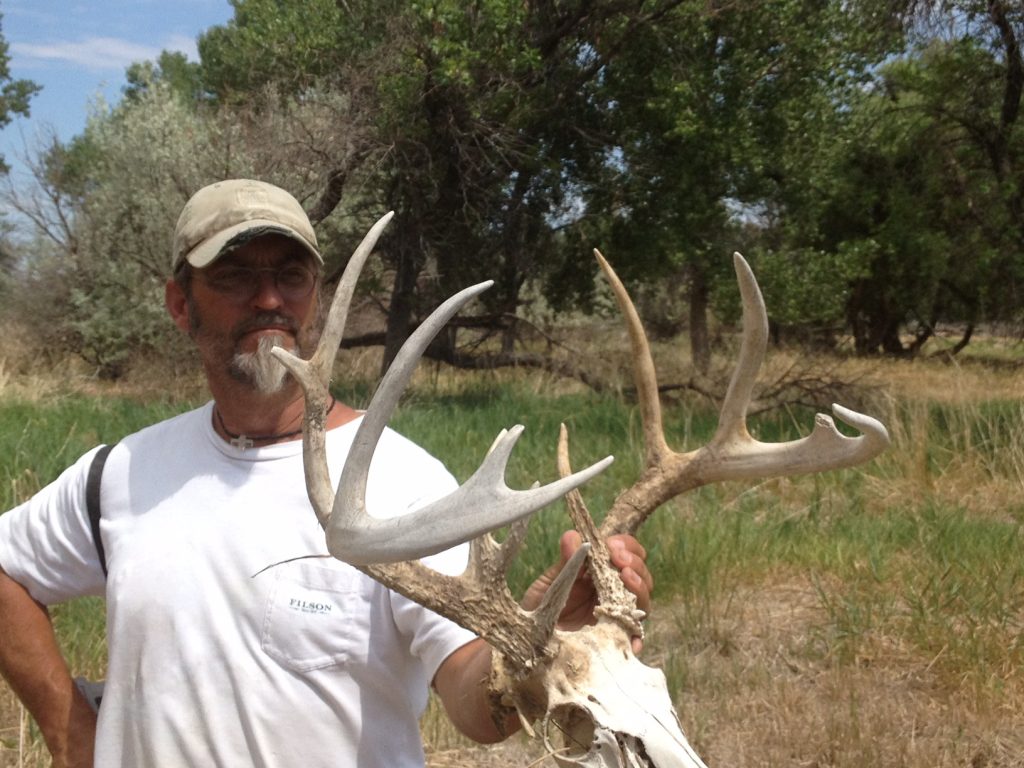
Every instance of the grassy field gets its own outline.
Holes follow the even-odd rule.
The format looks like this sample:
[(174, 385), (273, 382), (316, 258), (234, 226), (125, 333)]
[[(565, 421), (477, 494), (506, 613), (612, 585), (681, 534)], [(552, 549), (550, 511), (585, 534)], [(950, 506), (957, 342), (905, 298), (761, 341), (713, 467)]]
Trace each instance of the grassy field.
[[(888, 424), (895, 445), (868, 466), (821, 475), (704, 488), (669, 504), (641, 532), (658, 585), (643, 658), (665, 669), (686, 733), (711, 767), (799, 766), (943, 768), (1024, 767), (1024, 371), (888, 363), (857, 372), (871, 388), (865, 409)], [(499, 428), (521, 422), (528, 426), (511, 463), (510, 485), (553, 478), (558, 423), (568, 423), (577, 467), (610, 453), (618, 457), (613, 467), (584, 490), (591, 511), (601, 510), (640, 470), (640, 426), (635, 408), (625, 399), (595, 395), (546, 378), (515, 375), (460, 377), (427, 368), (420, 376), (392, 424), (442, 458), (463, 480), (474, 469)], [(25, 381), (0, 372), (0, 508), (6, 508), (39, 488), (85, 449), (201, 401), (203, 394), (186, 382), (171, 399), (155, 401), (148, 386), (139, 391)], [(433, 709), (422, 726), (433, 766), (528, 765), (540, 752), (519, 738), (500, 748), (474, 749), (455, 736)], [(55, 622), (76, 672), (99, 676), (103, 669), (102, 606), (88, 601), (55, 609)], [(684, 395), (666, 407), (666, 430), (671, 446), (689, 450), (708, 440), (717, 418), (707, 402)], [(47, 764), (8, 690), (0, 693), (0, 766)], [(512, 581), (519, 589), (552, 558), (558, 534), (568, 525), (563, 511), (554, 507), (538, 515)], [(751, 429), (763, 440), (789, 439), (807, 433), (814, 414), (794, 407), (754, 419)], [(369, 386), (351, 381), (341, 384), (339, 397), (363, 404)]]

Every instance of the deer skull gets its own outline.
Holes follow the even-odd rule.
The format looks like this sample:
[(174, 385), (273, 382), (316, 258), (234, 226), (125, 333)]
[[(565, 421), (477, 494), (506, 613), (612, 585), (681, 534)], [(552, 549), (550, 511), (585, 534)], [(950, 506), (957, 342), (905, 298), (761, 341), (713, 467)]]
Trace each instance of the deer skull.
[(533, 676), (511, 685), (515, 690), (516, 706), (525, 722), (538, 722), (540, 733), (549, 752), (560, 765), (594, 768), (638, 768), (642, 766), (693, 768), (705, 766), (686, 741), (671, 702), (663, 673), (640, 662), (633, 653), (628, 635), (616, 621), (604, 619), (574, 632), (556, 632), (552, 639), (555, 652)]

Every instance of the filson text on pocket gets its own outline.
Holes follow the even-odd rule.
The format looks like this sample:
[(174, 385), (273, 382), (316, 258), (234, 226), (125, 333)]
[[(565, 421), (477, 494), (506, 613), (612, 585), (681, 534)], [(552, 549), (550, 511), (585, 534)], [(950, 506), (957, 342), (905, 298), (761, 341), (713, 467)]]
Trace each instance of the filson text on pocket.
[(290, 609), (307, 613), (322, 614), (329, 614), (332, 610), (332, 605), (328, 603), (313, 602), (295, 598), (290, 598), (288, 604)]

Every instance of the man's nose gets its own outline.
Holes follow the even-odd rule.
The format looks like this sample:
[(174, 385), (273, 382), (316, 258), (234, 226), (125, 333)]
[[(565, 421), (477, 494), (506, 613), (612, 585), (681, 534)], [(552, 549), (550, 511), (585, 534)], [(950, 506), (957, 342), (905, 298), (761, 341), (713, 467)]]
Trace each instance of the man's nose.
[(252, 305), (261, 309), (272, 309), (280, 307), (285, 303), (277, 284), (277, 275), (275, 271), (267, 270), (257, 272), (257, 289), (252, 299)]

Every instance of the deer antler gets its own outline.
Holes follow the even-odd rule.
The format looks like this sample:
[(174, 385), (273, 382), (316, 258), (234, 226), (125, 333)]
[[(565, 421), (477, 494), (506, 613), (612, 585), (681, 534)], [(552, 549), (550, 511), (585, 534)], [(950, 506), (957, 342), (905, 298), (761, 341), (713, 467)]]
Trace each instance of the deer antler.
[[(743, 337), (738, 362), (722, 406), (718, 428), (708, 445), (687, 453), (673, 452), (665, 441), (656, 373), (648, 342), (637, 312), (623, 284), (601, 252), (593, 251), (612, 289), (627, 328), (644, 437), (645, 468), (637, 482), (618, 495), (599, 529), (595, 526), (578, 490), (571, 491), (566, 498), (573, 525), (594, 551), (589, 567), (599, 598), (598, 612), (620, 623), (633, 634), (641, 633), (634, 596), (624, 589), (616, 571), (610, 565), (604, 538), (616, 533), (635, 533), (655, 509), (677, 495), (709, 483), (722, 480), (791, 475), (847, 467), (872, 459), (889, 445), (887, 430), (878, 420), (833, 404), (833, 411), (842, 421), (859, 429), (863, 435), (852, 438), (839, 434), (831, 417), (818, 413), (813, 432), (808, 437), (775, 445), (755, 440), (747, 431), (746, 416), (754, 384), (767, 347), (767, 316), (761, 292), (747, 263), (738, 252), (733, 256), (743, 304)], [(558, 467), (563, 477), (571, 474), (567, 432), (563, 424), (559, 442)]]
[[(830, 417), (818, 414), (814, 431), (805, 439), (771, 445), (755, 440), (747, 431), (746, 420), (752, 389), (767, 346), (767, 319), (762, 297), (750, 269), (739, 253), (733, 257), (743, 300), (743, 339), (739, 360), (722, 407), (718, 429), (708, 445), (683, 455), (670, 450), (664, 437), (655, 371), (647, 340), (634, 307), (620, 281), (599, 252), (594, 253), (611, 284), (630, 335), (635, 379), (643, 424), (646, 467), (635, 484), (617, 497), (602, 526), (597, 529), (577, 489), (566, 497), (573, 523), (592, 551), (588, 566), (598, 597), (597, 624), (571, 637), (563, 637), (558, 659), (550, 663), (544, 724), (554, 720), (572, 736), (566, 742), (571, 755), (565, 757), (548, 747), (559, 764), (595, 768), (628, 766), (706, 768), (686, 739), (672, 709), (662, 674), (641, 664), (629, 651), (628, 639), (641, 633), (636, 601), (610, 563), (604, 541), (611, 533), (635, 533), (654, 509), (680, 493), (717, 480), (794, 474), (849, 466), (872, 458), (889, 444), (885, 427), (875, 419), (833, 405), (834, 414), (863, 432), (854, 439), (840, 435)], [(563, 425), (559, 441), (558, 462), (560, 474), (570, 474), (567, 433)], [(528, 687), (525, 694), (515, 697), (522, 711), (530, 712), (532, 695)], [(588, 675), (576, 676), (571, 670), (592, 669)]]
[[(309, 498), (327, 535), (328, 551), (335, 557), (356, 566), (388, 587), (478, 633), (520, 667), (531, 666), (546, 647), (575, 576), (583, 565), (590, 547), (583, 547), (570, 562), (534, 612), (521, 609), (507, 588), (506, 574), (526, 532), (526, 517), (574, 489), (609, 466), (611, 457), (546, 485), (519, 491), (508, 489), (503, 477), (512, 450), (524, 427), (518, 425), (500, 434), (477, 471), (455, 492), (410, 514), (388, 518), (370, 516), (365, 506), (365, 493), (371, 458), (387, 422), (427, 345), (461, 307), (492, 285), (490, 281), (463, 290), (439, 306), (407, 340), (379, 386), (359, 426), (335, 495), (327, 471), (325, 428), (331, 364), (343, 333), (345, 320), (358, 275), (391, 216), (390, 212), (372, 227), (351, 257), (338, 287), (318, 347), (308, 362), (280, 348), (272, 352), (295, 376), (305, 392), (304, 461)], [(456, 578), (440, 574), (414, 561), (471, 539), (470, 558), (466, 571)], [(508, 539), (499, 545), (486, 533), (513, 523)], [(472, 609), (486, 604), (487, 610)]]
[(767, 315), (761, 292), (747, 262), (737, 252), (733, 258), (743, 304), (743, 339), (738, 361), (721, 409), (718, 428), (708, 445), (687, 453), (676, 453), (669, 448), (664, 437), (655, 371), (646, 337), (628, 293), (607, 261), (595, 249), (595, 255), (607, 277), (626, 322), (631, 342), (634, 372), (643, 423), (646, 460), (646, 468), (636, 483), (617, 497), (601, 528), (602, 536), (617, 532), (635, 532), (655, 508), (681, 493), (715, 481), (792, 475), (849, 467), (872, 459), (890, 445), (886, 427), (873, 418), (833, 404), (834, 415), (863, 434), (850, 438), (839, 433), (831, 416), (818, 413), (812, 433), (805, 438), (777, 444), (760, 442), (750, 435), (745, 422), (752, 390), (767, 348)]
[[(442, 305), (408, 340), (381, 384), (357, 432), (336, 496), (328, 481), (324, 435), (330, 362), (338, 345), (356, 277), (387, 218), (373, 227), (350, 261), (333, 304), (321, 344), (308, 364), (278, 349), (274, 352), (298, 378), (306, 393), (305, 460), (310, 499), (327, 534), (329, 551), (388, 587), (478, 633), (495, 649), (489, 683), (498, 723), (512, 706), (526, 723), (540, 721), (545, 742), (559, 764), (595, 768), (706, 768), (688, 743), (673, 710), (663, 673), (642, 664), (632, 653), (630, 637), (640, 634), (641, 613), (610, 562), (604, 539), (614, 532), (635, 532), (655, 508), (680, 493), (716, 480), (791, 474), (849, 466), (872, 458), (889, 444), (885, 428), (877, 420), (834, 406), (834, 414), (863, 433), (854, 439), (841, 436), (829, 416), (820, 415), (810, 437), (781, 444), (760, 443), (747, 432), (746, 417), (753, 385), (766, 349), (767, 319), (761, 294), (746, 262), (737, 254), (734, 259), (743, 298), (744, 336), (738, 364), (722, 407), (718, 430), (706, 446), (684, 454), (674, 453), (665, 442), (653, 362), (637, 313), (620, 281), (598, 252), (597, 257), (612, 285), (629, 330), (644, 430), (646, 468), (635, 484), (617, 498), (603, 525), (597, 529), (576, 488), (607, 465), (610, 458), (574, 475), (569, 466), (567, 433), (563, 426), (559, 444), (559, 481), (525, 491), (510, 491), (503, 481), (504, 469), (521, 426), (500, 435), (478, 471), (455, 493), (413, 514), (390, 519), (375, 519), (366, 512), (364, 499), (370, 460), (387, 421), (428, 342), (461, 306), (487, 288), (489, 282), (468, 288)], [(532, 612), (522, 609), (510, 594), (505, 575), (525, 536), (528, 514), (565, 493), (570, 514), (584, 541)], [(572, 586), (586, 561), (597, 591), (596, 625), (563, 633), (555, 628)], [(442, 575), (413, 560), (479, 534), (470, 545), (469, 566), (460, 577)], [(567, 735), (565, 752), (548, 743), (551, 725)], [(507, 538), (500, 545), (486, 531), (512, 522)]]
[(312, 505), (326, 533), (329, 553), (354, 565), (395, 562), (422, 558), (527, 517), (602, 471), (613, 459), (607, 458), (567, 478), (524, 491), (513, 491), (503, 482), (506, 464), (523, 427), (517, 425), (501, 437), (475, 474), (454, 493), (410, 514), (392, 518), (370, 517), (364, 503), (370, 460), (385, 426), (427, 345), (447, 322), (466, 303), (493, 284), (492, 280), (466, 289), (447, 300), (409, 337), (382, 381), (358, 429), (336, 495), (332, 490), (327, 469), (325, 441), (326, 404), (332, 361), (340, 342), (354, 287), (364, 263), (392, 214), (386, 214), (371, 228), (350, 259), (337, 290), (318, 347), (308, 362), (281, 348), (272, 352), (293, 373), (305, 391), (304, 458), (307, 486)]

